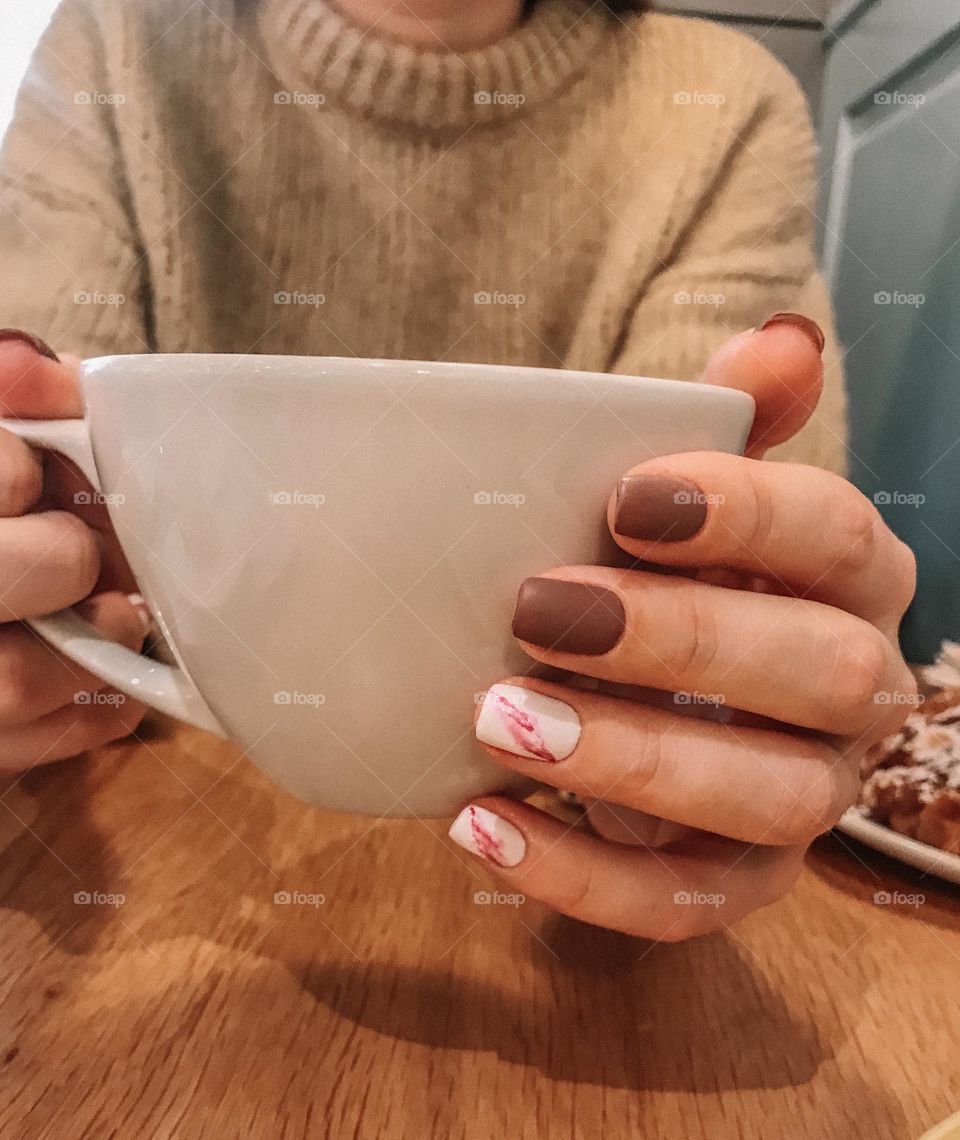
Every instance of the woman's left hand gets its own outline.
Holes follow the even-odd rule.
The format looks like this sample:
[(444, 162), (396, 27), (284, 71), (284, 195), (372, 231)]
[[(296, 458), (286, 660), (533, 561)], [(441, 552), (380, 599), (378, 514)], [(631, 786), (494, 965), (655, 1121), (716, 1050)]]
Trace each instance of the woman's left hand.
[[(617, 543), (633, 557), (666, 567), (698, 570), (694, 577), (592, 566), (562, 566), (522, 583), (513, 631), (533, 659), (600, 682), (592, 687), (513, 677), (491, 688), (478, 714), (477, 736), (502, 766), (578, 794), (589, 806), (593, 830), (574, 828), (533, 806), (502, 796), (483, 797), (463, 810), (450, 836), (486, 861), (511, 889), (583, 920), (654, 939), (672, 941), (711, 931), (781, 897), (795, 881), (806, 848), (815, 836), (829, 829), (857, 796), (859, 760), (870, 746), (896, 729), (916, 699), (916, 685), (897, 648), (897, 627), (915, 589), (914, 556), (887, 528), (873, 505), (844, 479), (816, 468), (760, 461), (764, 449), (792, 435), (813, 412), (823, 379), (817, 327), (788, 315), (730, 341), (711, 360), (705, 380), (751, 391), (759, 411), (746, 458), (716, 453), (684, 454), (648, 461), (625, 473), (609, 504), (608, 521)], [(651, 843), (650, 817), (671, 821), (665, 846)]]

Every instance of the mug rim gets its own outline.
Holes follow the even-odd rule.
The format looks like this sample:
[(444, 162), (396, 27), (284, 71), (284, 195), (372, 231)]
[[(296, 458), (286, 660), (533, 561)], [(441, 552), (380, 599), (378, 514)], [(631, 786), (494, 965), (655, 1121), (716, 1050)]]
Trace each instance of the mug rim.
[(687, 396), (695, 394), (715, 403), (738, 404), (754, 413), (757, 405), (750, 394), (741, 390), (692, 381), (642, 375), (538, 366), (449, 361), (431, 361), (414, 359), (241, 353), (139, 353), (135, 354), (113, 354), (90, 358), (81, 362), (81, 380), (94, 379), (106, 373), (113, 374), (125, 364), (136, 364), (140, 373), (159, 369), (164, 361), (195, 365), (201, 364), (252, 362), (256, 371), (266, 372), (276, 368), (289, 369), (292, 363), (304, 368), (321, 365), (337, 369), (338, 373), (403, 367), (445, 376), (453, 382), (470, 379), (482, 375), (503, 380), (559, 378), (611, 383), (616, 388), (644, 388), (664, 394), (676, 394), (679, 387)]

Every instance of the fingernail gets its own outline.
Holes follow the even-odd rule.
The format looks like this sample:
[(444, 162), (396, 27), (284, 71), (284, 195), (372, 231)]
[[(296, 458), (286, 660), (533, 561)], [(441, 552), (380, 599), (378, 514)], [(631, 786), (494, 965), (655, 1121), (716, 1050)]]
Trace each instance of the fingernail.
[(127, 600), (136, 610), (142, 626), (144, 634), (152, 629), (153, 625), (153, 618), (143, 596), (137, 593), (127, 594)]
[(618, 484), (614, 518), (614, 532), (624, 537), (643, 540), (672, 542), (689, 539), (702, 529), (707, 517), (706, 496), (692, 483), (675, 477), (650, 474), (626, 476)]
[(792, 326), (805, 333), (814, 344), (818, 352), (822, 354), (826, 343), (826, 337), (820, 326), (810, 318), (798, 313), (790, 312), (781, 312), (773, 315), (760, 325), (756, 331), (762, 331), (778, 325), (787, 325)]
[(612, 649), (622, 637), (626, 623), (624, 607), (618, 595), (612, 590), (588, 584), (541, 577), (525, 579), (520, 588), (513, 620), (513, 635), (519, 639), (546, 649), (584, 655), (600, 655)]
[(581, 725), (577, 712), (570, 705), (532, 690), (513, 685), (497, 684), (487, 690), (476, 725), (476, 736), (479, 741), (517, 755), (549, 762), (557, 762), (569, 756), (577, 745), (581, 732)]
[(461, 847), (500, 866), (513, 867), (520, 863), (525, 854), (526, 844), (522, 834), (517, 828), (487, 809), (471, 804), (460, 813), (449, 830), (449, 837)]
[(7, 341), (18, 341), (26, 343), (35, 349), (38, 353), (47, 358), (59, 363), (60, 359), (50, 346), (37, 336), (26, 331), (14, 328), (2, 328), (0, 332), (0, 342)]

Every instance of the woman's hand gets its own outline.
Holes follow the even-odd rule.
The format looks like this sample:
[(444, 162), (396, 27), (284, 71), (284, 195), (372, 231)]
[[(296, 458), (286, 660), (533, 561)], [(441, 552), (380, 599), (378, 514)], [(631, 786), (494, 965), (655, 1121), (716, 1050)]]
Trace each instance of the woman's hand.
[[(105, 683), (50, 647), (20, 620), (47, 614), (96, 594), (80, 605), (80, 613), (111, 638), (131, 648), (141, 648), (149, 619), (145, 606), (124, 596), (135, 586), (110, 526), (105, 509), (76, 468), (57, 455), (39, 455), (11, 433), (0, 430), (0, 772), (17, 770), (70, 756), (130, 733), (146, 711), (140, 703), (105, 687)], [(60, 359), (42, 343), (15, 330), (0, 330), (0, 416), (59, 418), (81, 415), (76, 358)]]
[[(746, 458), (701, 452), (652, 460), (627, 472), (609, 503), (608, 522), (618, 544), (637, 560), (700, 572), (694, 578), (591, 566), (555, 568), (521, 585), (513, 631), (533, 659), (600, 683), (558, 684), (516, 676), (491, 688), (478, 714), (477, 735), (500, 765), (577, 794), (589, 805), (594, 831), (575, 829), (526, 803), (488, 796), (467, 807), (450, 830), (454, 840), (485, 859), (511, 888), (586, 921), (669, 942), (721, 927), (783, 895), (793, 883), (810, 840), (831, 827), (857, 795), (859, 760), (869, 746), (897, 728), (917, 691), (897, 646), (897, 628), (914, 590), (914, 560), (867, 500), (845, 480), (816, 468), (759, 461), (764, 449), (796, 432), (814, 409), (822, 378), (820, 330), (788, 315), (725, 345), (709, 364), (706, 380), (751, 391), (759, 412)], [(669, 842), (653, 847), (650, 817), (673, 822), (658, 826)]]

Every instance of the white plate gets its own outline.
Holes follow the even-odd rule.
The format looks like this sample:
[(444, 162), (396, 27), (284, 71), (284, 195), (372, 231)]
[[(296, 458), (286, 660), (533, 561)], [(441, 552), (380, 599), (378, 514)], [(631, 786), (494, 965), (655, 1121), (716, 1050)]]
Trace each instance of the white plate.
[(894, 831), (887, 827), (867, 819), (851, 808), (843, 816), (837, 825), (837, 829), (865, 844), (895, 859), (954, 883), (960, 884), (960, 856), (951, 854)]

